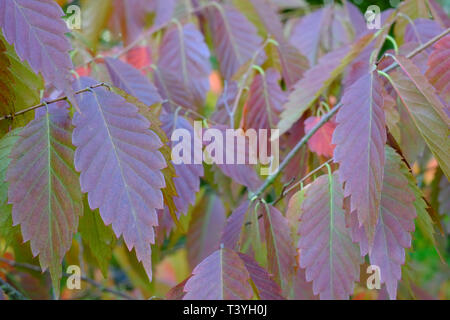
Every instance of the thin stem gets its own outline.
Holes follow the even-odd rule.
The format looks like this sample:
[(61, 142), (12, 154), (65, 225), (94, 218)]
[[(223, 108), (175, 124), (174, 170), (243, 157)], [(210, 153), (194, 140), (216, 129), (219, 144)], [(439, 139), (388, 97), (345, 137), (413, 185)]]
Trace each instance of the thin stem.
[(9, 297), (14, 300), (29, 300), (25, 296), (13, 287), (8, 283), (1, 278), (0, 279), (0, 289)]
[(338, 103), (332, 110), (323, 116), (319, 122), (306, 134), (288, 154), (275, 172), (267, 178), (262, 186), (254, 193), (253, 197), (260, 197), (265, 190), (270, 186), (286, 167), (289, 163), (294, 157), (303, 145), (305, 145), (312, 136), (318, 130), (333, 117), (342, 106), (342, 103)]
[[(104, 292), (107, 292), (123, 298), (129, 300), (134, 300), (135, 298), (117, 290), (106, 287), (102, 284), (92, 279), (85, 276), (81, 276), (80, 279), (85, 282), (95, 287)], [(37, 272), (42, 272), (41, 268), (38, 266), (26, 263), (22, 263), (0, 257), (0, 261), (9, 265), (13, 267), (26, 269)], [(63, 273), (63, 277), (68, 277), (72, 274)], [(2, 283), (0, 280), (0, 287), (4, 285)]]
[[(22, 110), (10, 115), (7, 115), (0, 117), (0, 121), (3, 120), (8, 119), (12, 119), (19, 115), (21, 115), (27, 112), (34, 110), (38, 108), (43, 107), (49, 104), (55, 103), (67, 100), (69, 98), (66, 96), (58, 98), (57, 98), (53, 100), (46, 101)], [(103, 83), (99, 83), (99, 84), (94, 85), (80, 90), (75, 92), (75, 94), (80, 94), (102, 86), (109, 88), (108, 84)]]
[[(445, 29), (443, 32), (436, 36), (431, 39), (424, 44), (418, 47), (407, 55), (406, 54), (406, 58), (410, 59), (423, 51), (448, 34), (450, 33), (450, 28)], [(386, 73), (394, 69), (398, 66), (398, 62), (394, 62), (394, 63), (382, 70)]]
[[(288, 154), (275, 172), (267, 178), (263, 184), (255, 193), (251, 195), (251, 198), (260, 197), (263, 193), (269, 186), (273, 184), (276, 179), (286, 167), (300, 149), (312, 136), (319, 129), (333, 117), (342, 106), (342, 102), (339, 102), (333, 109), (322, 117), (322, 118), (297, 144)], [(450, 32), (450, 27), (440, 34), (436, 36), (424, 44), (418, 47), (414, 50), (409, 53), (406, 57), (410, 59), (418, 54), (445, 36)], [(381, 71), (386, 73), (396, 68), (399, 65), (395, 62), (389, 66)]]

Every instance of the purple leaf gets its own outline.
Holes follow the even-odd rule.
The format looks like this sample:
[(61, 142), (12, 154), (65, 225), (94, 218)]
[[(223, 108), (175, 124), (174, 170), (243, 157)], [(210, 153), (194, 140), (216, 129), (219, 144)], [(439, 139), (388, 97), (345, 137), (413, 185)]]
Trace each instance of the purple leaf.
[(244, 15), (234, 8), (230, 6), (223, 6), (215, 2), (214, 8), (209, 9), (207, 16), (211, 27), (211, 31), (214, 36), (213, 40), (215, 49), (220, 65), (220, 69), (225, 79), (229, 80), (239, 69), (239, 68), (250, 60), (261, 45), (261, 39), (257, 34), (256, 28), (248, 21)]
[(303, 114), (336, 78), (342, 73), (346, 66), (354, 60), (372, 40), (373, 34), (368, 34), (355, 41), (352, 45), (343, 47), (327, 54), (321, 58), (318, 64), (307, 71), (304, 76), (294, 87), (289, 96), (288, 101), (284, 106), (284, 110), (281, 115), (281, 119), (278, 125), (281, 135), (291, 128), (291, 126), (299, 120)]
[[(209, 90), (209, 75), (211, 72), (211, 66), (209, 61), (210, 53), (203, 36), (192, 23), (184, 25), (177, 23), (165, 33), (159, 51), (158, 69), (162, 71), (164, 75), (170, 74), (170, 78), (176, 78), (178, 83), (182, 86), (185, 93), (180, 97), (173, 97), (177, 94), (177, 90), (173, 90), (170, 82), (165, 82), (166, 86), (161, 92), (169, 91), (169, 93), (166, 98), (170, 97), (176, 102), (184, 99), (183, 95), (188, 95), (188, 101), (194, 104), (187, 106), (193, 109), (197, 109), (203, 106), (205, 100), (206, 94)], [(159, 86), (163, 85), (160, 80)]]
[[(222, 146), (226, 146), (223, 152), (222, 163), (215, 163), (222, 173), (236, 182), (247, 187), (254, 192), (261, 184), (261, 181), (253, 167), (249, 162), (249, 147), (250, 143), (248, 137), (246, 136), (243, 144), (239, 144), (241, 133), (237, 132), (238, 137), (234, 138), (232, 143), (226, 143), (226, 126), (220, 126), (218, 125), (211, 128), (219, 130), (222, 134)], [(238, 155), (240, 147), (245, 147), (245, 163), (241, 164), (238, 164)], [(234, 164), (227, 163), (227, 154), (234, 154)], [(212, 148), (215, 152), (209, 152), (209, 157), (211, 154), (217, 157), (219, 156), (214, 154), (218, 151)], [(210, 150), (205, 149), (205, 153)]]
[(212, 196), (204, 195), (199, 204), (194, 207), (187, 235), (187, 239), (188, 259), (191, 266), (195, 266), (220, 247), (221, 233), (226, 221), (225, 209), (220, 198), (213, 194)]
[(360, 242), (361, 252), (362, 255), (369, 253), (370, 263), (380, 268), (381, 283), (385, 283), (391, 299), (395, 299), (397, 294), (397, 283), (401, 278), (401, 267), (405, 262), (405, 248), (411, 248), (411, 232), (415, 230), (414, 220), (416, 216), (416, 210), (414, 206), (414, 202), (416, 198), (414, 192), (408, 185), (408, 180), (405, 175), (410, 175), (408, 169), (398, 154), (391, 147), (386, 147), (386, 160), (384, 174), (380, 215), (376, 228), (373, 246), (371, 250), (368, 249), (367, 237), (363, 227), (359, 227), (355, 217), (355, 212), (351, 212), (350, 223), (353, 230), (353, 240)]
[(408, 24), (405, 31), (404, 40), (405, 43), (410, 42), (414, 42), (422, 44), (427, 42), (434, 37), (442, 32), (443, 29), (436, 21), (428, 19), (421, 18), (414, 20), (414, 24)]
[(437, 92), (444, 100), (448, 104), (450, 104), (450, 35), (446, 36), (434, 44), (434, 49), (429, 56), (428, 61), (428, 69), (426, 72), (426, 76), (432, 85), (436, 88)]
[(298, 244), (300, 252), (300, 267), (306, 269), (306, 281), (313, 281), (313, 290), (315, 295), (320, 294), (320, 299), (348, 299), (353, 290), (354, 282), (359, 280), (359, 272), (362, 261), (358, 247), (352, 243), (350, 232), (345, 223), (345, 213), (343, 209), (343, 190), (336, 173), (328, 175), (323, 175), (316, 179), (305, 191), (305, 199), (302, 204), (302, 213), (298, 232), (300, 237)]
[(235, 250), (238, 250), (241, 245), (241, 234), (243, 230), (246, 214), (248, 211), (250, 205), (249, 201), (245, 201), (236, 208), (228, 218), (225, 225), (222, 236), (222, 240), (221, 240), (225, 247)]
[(115, 86), (123, 90), (129, 94), (137, 98), (144, 103), (149, 106), (162, 101), (161, 97), (159, 95), (157, 90), (147, 77), (145, 76), (138, 70), (129, 64), (118, 59), (110, 58), (105, 58), (105, 62), (112, 82)]
[(12, 216), (14, 225), (20, 224), (24, 241), (30, 241), (33, 256), (39, 255), (40, 264), (43, 270), (49, 268), (57, 295), (59, 294), (59, 281), (61, 277), (61, 264), (64, 256), (72, 244), (72, 237), (78, 226), (78, 219), (82, 212), (82, 196), (78, 182), (78, 176), (73, 167), (73, 157), (74, 153), (71, 141), (71, 123), (66, 103), (54, 104), (47, 112), (43, 107), (36, 114), (36, 119), (31, 121), (20, 133), (20, 137), (14, 147), (10, 155), (12, 159), (7, 172), (6, 178), (10, 185), (8, 192), (9, 203), (13, 205)]
[[(158, 225), (156, 209), (163, 209), (163, 197), (160, 189), (165, 187), (165, 182), (161, 169), (166, 168), (166, 162), (158, 150), (162, 145), (158, 136), (149, 129), (150, 125), (149, 121), (138, 113), (138, 107), (126, 102), (124, 98), (102, 87), (99, 87), (88, 92), (77, 95), (78, 100), (82, 113), (75, 113), (73, 120), (75, 127), (73, 135), (73, 142), (77, 149), (75, 155), (75, 168), (81, 173), (80, 180), (82, 191), (88, 193), (89, 206), (93, 209), (99, 208), (100, 214), (106, 225), (112, 224), (113, 229), (117, 237), (122, 235), (129, 250), (135, 248), (138, 260), (142, 262), (150, 279), (152, 274), (151, 263), (151, 251), (150, 244), (154, 243), (154, 234), (153, 227)], [(82, 88), (94, 85), (95, 81), (88, 78), (81, 78), (78, 87)]]
[(238, 253), (239, 257), (243, 261), (246, 268), (258, 292), (259, 298), (262, 300), (284, 300), (281, 290), (280, 286), (273, 280), (271, 275), (263, 268), (251, 257), (247, 255), (242, 253)]
[(13, 44), (19, 57), (23, 60), (27, 60), (32, 68), (36, 73), (41, 72), (46, 81), (67, 94), (71, 102), (75, 103), (72, 87), (73, 78), (71, 74), (73, 67), (69, 53), (72, 48), (68, 39), (64, 34), (69, 32), (65, 22), (60, 18), (65, 15), (62, 10), (56, 2), (52, 0), (2, 0), (0, 3), (0, 26), (8, 43)]
[(199, 264), (192, 272), (192, 276), (187, 282), (184, 288), (186, 294), (182, 300), (247, 300), (251, 299), (253, 295), (252, 288), (249, 282), (249, 274), (243, 262), (235, 252), (227, 248), (223, 248), (214, 252)]
[(279, 210), (272, 206), (261, 205), (263, 212), (264, 223), (267, 247), (268, 269), (271, 274), (273, 274), (278, 283), (280, 283), (284, 293), (291, 284), (296, 265), (296, 252), (294, 244), (290, 236), (290, 228), (288, 224), (288, 220), (283, 216)]
[(382, 83), (376, 71), (374, 71), (360, 78), (350, 87), (345, 90), (342, 101), (343, 105), (336, 118), (337, 126), (333, 135), (332, 143), (336, 145), (334, 152), (334, 160), (340, 164), (339, 175), (341, 183), (345, 185), (344, 197), (351, 196), (351, 211), (357, 211), (360, 225), (364, 225), (368, 234), (370, 243), (372, 243), (379, 213), (384, 164), (384, 145), (386, 141), (385, 117), (383, 107), (384, 102), (382, 88)]
[(393, 87), (406, 108), (414, 123), (423, 138), (438, 162), (446, 177), (450, 178), (450, 145), (448, 142), (448, 130), (450, 126), (450, 120), (446, 112), (448, 108), (443, 105), (433, 86), (429, 83), (427, 79), (413, 62), (399, 54), (396, 58), (401, 70), (396, 70), (391, 76)]
[[(190, 164), (188, 163), (174, 164), (176, 175), (177, 176), (173, 179), (178, 196), (173, 197), (177, 211), (177, 216), (181, 213), (186, 214), (190, 204), (194, 204), (196, 194), (200, 189), (200, 179), (204, 174), (203, 164), (194, 164), (194, 155), (191, 155)], [(161, 127), (169, 138), (172, 135), (173, 131), (177, 129), (187, 130), (190, 134), (191, 138), (191, 147), (194, 147), (194, 139), (196, 139), (193, 127), (188, 120), (180, 116), (175, 116), (172, 114), (162, 114), (161, 119), (162, 124)], [(173, 149), (173, 142), (168, 145)]]
[(250, 87), (249, 95), (243, 110), (243, 122), (242, 126), (244, 130), (251, 129), (266, 129), (275, 128), (278, 121), (278, 116), (286, 99), (286, 93), (281, 88), (279, 84), (280, 76), (276, 69), (270, 68), (263, 74), (257, 74), (253, 79), (253, 81)]
[(289, 39), (290, 43), (298, 49), (301, 53), (307, 57), (311, 66), (315, 65), (319, 56), (319, 51), (322, 35), (322, 34), (332, 20), (332, 9), (330, 5), (326, 7), (313, 12), (303, 17), (297, 22), (293, 28)]

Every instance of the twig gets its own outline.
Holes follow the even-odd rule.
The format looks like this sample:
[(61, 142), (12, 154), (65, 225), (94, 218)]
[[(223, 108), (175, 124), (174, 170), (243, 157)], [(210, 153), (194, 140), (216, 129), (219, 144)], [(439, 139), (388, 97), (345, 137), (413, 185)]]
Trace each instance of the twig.
[(329, 160), (319, 166), (310, 172), (305, 176), (301, 179), (292, 185), (285, 188), (284, 187), (282, 191), (277, 199), (271, 203), (272, 206), (276, 205), (284, 196), (294, 189), (299, 185), (305, 181), (310, 177), (319, 171), (328, 164), (330, 164), (333, 160), (334, 159), (329, 159)]
[(1, 278), (0, 279), (0, 289), (9, 297), (14, 300), (28, 300), (30, 299), (26, 298), (23, 294), (18, 291), (8, 283)]
[[(436, 36), (431, 39), (424, 44), (418, 47), (407, 55), (406, 54), (406, 58), (410, 59), (423, 51), (439, 40), (445, 36), (450, 33), (450, 27), (443, 31), (443, 32)], [(396, 61), (389, 66), (384, 69), (383, 68), (383, 72), (388, 72), (394, 69), (399, 65)]]
[[(81, 276), (80, 279), (85, 282), (101, 290), (101, 291), (110, 293), (128, 300), (135, 300), (135, 298), (117, 290), (106, 287), (102, 284), (92, 279), (85, 276)], [(22, 268), (41, 273), (42, 271), (40, 267), (32, 264), (18, 262), (0, 257), (0, 261), (9, 265), (18, 268)], [(63, 274), (64, 277), (68, 277), (72, 274), (64, 273)], [(2, 286), (1, 280), (0, 283)], [(4, 289), (5, 293), (8, 293), (5, 291)]]
[[(45, 101), (36, 105), (30, 107), (17, 112), (13, 114), (7, 115), (0, 117), (0, 121), (3, 120), (8, 119), (12, 119), (19, 115), (21, 115), (25, 113), (47, 105), (50, 104), (63, 101), (68, 99), (67, 95), (62, 97), (58, 98), (57, 98), (53, 100)], [(101, 83), (94, 85), (75, 92), (75, 94), (80, 94), (91, 90), (92, 89), (102, 86), (108, 87), (109, 86), (104, 83)]]
[[(312, 136), (319, 129), (333, 117), (342, 106), (342, 102), (339, 102), (335, 107), (321, 118), (321, 119), (297, 144), (289, 153), (283, 161), (275, 172), (267, 178), (262, 186), (252, 195), (251, 199), (259, 198), (268, 187), (273, 184), (275, 180), (281, 173), (293, 158), (300, 149)], [(436, 36), (424, 44), (418, 47), (405, 56), (410, 59), (418, 54), (449, 33), (450, 31), (450, 27), (440, 34)], [(399, 65), (395, 62), (389, 66), (383, 69), (382, 72), (387, 72), (396, 68)]]

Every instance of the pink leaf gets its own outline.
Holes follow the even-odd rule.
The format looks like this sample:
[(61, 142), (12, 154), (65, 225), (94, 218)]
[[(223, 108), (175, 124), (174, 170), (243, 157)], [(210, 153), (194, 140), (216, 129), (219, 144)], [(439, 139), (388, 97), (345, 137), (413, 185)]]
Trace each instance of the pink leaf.
[(313, 290), (315, 295), (320, 294), (320, 299), (348, 299), (353, 290), (354, 282), (359, 280), (359, 269), (362, 262), (358, 248), (351, 240), (350, 232), (345, 223), (345, 213), (343, 209), (343, 190), (336, 173), (329, 175), (324, 175), (316, 179), (305, 191), (305, 199), (302, 204), (302, 213), (298, 232), (300, 237), (298, 244), (300, 252), (300, 267), (306, 269), (306, 281), (313, 281)]
[(187, 282), (184, 288), (186, 294), (182, 300), (246, 300), (251, 299), (253, 295), (252, 288), (249, 282), (250, 276), (243, 262), (235, 252), (227, 248), (223, 248), (214, 252), (199, 264), (192, 272), (192, 276)]
[[(147, 119), (138, 113), (138, 108), (127, 102), (120, 96), (102, 87), (77, 95), (82, 113), (75, 113), (73, 120), (75, 127), (73, 134), (73, 142), (77, 149), (75, 155), (75, 168), (81, 173), (80, 181), (83, 192), (88, 192), (89, 205), (92, 210), (99, 208), (102, 218), (106, 225), (112, 224), (113, 230), (118, 238), (122, 235), (129, 250), (135, 248), (138, 260), (142, 262), (150, 279), (152, 274), (151, 263), (151, 251), (150, 244), (154, 243), (154, 232), (153, 227), (158, 225), (156, 209), (163, 209), (163, 197), (160, 189), (165, 187), (165, 182), (161, 169), (166, 167), (165, 160), (158, 150), (162, 145), (158, 136), (150, 130), (150, 124)], [(95, 85), (95, 81), (88, 78), (80, 78), (79, 88)]]
[(77, 231), (78, 219), (82, 214), (82, 196), (78, 182), (78, 176), (73, 167), (74, 150), (71, 141), (71, 126), (67, 103), (60, 103), (50, 106), (47, 113), (44, 107), (36, 112), (36, 119), (31, 121), (20, 133), (20, 137), (9, 156), (12, 160), (7, 171), (6, 178), (10, 185), (8, 193), (9, 203), (13, 204), (12, 214), (14, 226), (20, 224), (24, 241), (30, 241), (32, 252), (34, 256), (38, 255), (42, 269), (50, 269), (54, 287), (58, 294), (61, 272), (61, 264), (64, 256), (71, 246), (73, 234)]
[(343, 105), (336, 118), (337, 126), (333, 135), (332, 143), (336, 145), (334, 152), (334, 160), (340, 164), (339, 175), (341, 183), (345, 183), (344, 193), (345, 197), (351, 196), (351, 211), (357, 211), (360, 225), (364, 225), (368, 233), (370, 243), (372, 243), (379, 213), (384, 165), (384, 146), (386, 139), (385, 119), (383, 107), (382, 84), (378, 75), (375, 71), (360, 78), (350, 87), (346, 89), (342, 101)]
[[(329, 121), (318, 130), (308, 141), (308, 145), (311, 150), (319, 155), (327, 157), (332, 157), (334, 151), (335, 145), (332, 144), (332, 136), (336, 125), (334, 121)], [(305, 120), (305, 130), (307, 134), (320, 120), (320, 117), (310, 117)]]
[(73, 78), (71, 74), (73, 67), (69, 52), (72, 49), (69, 41), (65, 34), (69, 32), (65, 22), (60, 18), (65, 15), (62, 10), (56, 2), (52, 0), (2, 0), (0, 3), (0, 26), (8, 43), (13, 44), (18, 55), (22, 60), (27, 60), (32, 69), (37, 73), (41, 72), (45, 80), (50, 84), (54, 85), (58, 89), (65, 92), (68, 96), (71, 102), (75, 103), (72, 87)]
[(209, 9), (207, 15), (211, 28), (212, 34), (216, 35), (213, 38), (215, 50), (220, 64), (220, 69), (225, 79), (230, 79), (239, 68), (250, 60), (261, 45), (261, 38), (257, 35), (257, 31), (254, 25), (250, 23), (242, 13), (230, 6), (222, 6), (217, 3), (213, 8)]
[(367, 237), (363, 227), (359, 227), (355, 218), (355, 212), (351, 213), (350, 221), (353, 231), (353, 236), (354, 240), (360, 242), (361, 252), (362, 256), (369, 252), (370, 263), (380, 268), (381, 283), (386, 283), (388, 293), (391, 299), (395, 299), (397, 294), (397, 283), (401, 278), (401, 267), (405, 262), (405, 248), (411, 248), (411, 232), (415, 230), (414, 220), (416, 216), (416, 210), (414, 206), (415, 196), (413, 190), (410, 189), (406, 175), (410, 174), (406, 166), (398, 154), (391, 147), (386, 147), (386, 159), (382, 192), (380, 216), (376, 228), (373, 246), (370, 251), (367, 242)]
[(107, 58), (104, 60), (113, 84), (127, 93), (137, 98), (148, 106), (161, 102), (162, 100), (153, 84), (149, 81), (147, 77), (130, 65), (118, 59), (111, 58)]

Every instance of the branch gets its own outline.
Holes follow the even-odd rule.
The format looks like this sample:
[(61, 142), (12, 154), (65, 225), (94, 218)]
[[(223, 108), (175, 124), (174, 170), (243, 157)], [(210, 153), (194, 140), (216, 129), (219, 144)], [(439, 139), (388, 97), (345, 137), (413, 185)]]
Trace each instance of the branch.
[[(117, 290), (106, 287), (102, 284), (90, 278), (81, 275), (80, 279), (85, 282), (95, 287), (104, 292), (107, 292), (123, 298), (129, 300), (135, 300), (135, 298)], [(22, 268), (41, 273), (42, 271), (40, 267), (38, 266), (26, 263), (22, 263), (0, 257), (0, 261), (14, 267), (18, 268)], [(64, 277), (68, 277), (72, 274), (64, 273), (63, 274)], [(2, 279), (0, 277), (0, 287), (3, 289)], [(4, 288), (5, 293), (9, 295)], [(8, 283), (5, 284), (9, 285)]]
[[(251, 198), (255, 199), (260, 197), (266, 189), (270, 186), (286, 167), (300, 149), (312, 136), (319, 129), (333, 117), (342, 106), (342, 102), (339, 102), (333, 109), (323, 116), (321, 120), (305, 135), (289, 153), (283, 161), (275, 172), (267, 178), (262, 186), (253, 194)], [(434, 43), (442, 38), (450, 32), (450, 27), (441, 33), (415, 49), (405, 56), (410, 59), (429, 47)], [(395, 62), (390, 65), (382, 70), (384, 72), (388, 72), (396, 68), (399, 65)]]
[[(13, 119), (17, 116), (44, 106), (54, 103), (68, 100), (68, 96), (64, 96), (53, 100), (45, 101), (41, 103), (22, 110), (17, 112), (13, 114), (7, 115), (0, 117), (0, 121), (2, 120), (9, 119)], [(95, 85), (94, 85), (75, 92), (75, 94), (80, 94), (101, 86), (110, 87), (106, 84), (104, 83), (100, 83)]]
[(0, 279), (0, 289), (13, 300), (28, 300), (28, 298), (27, 298), (13, 287), (8, 283), (1, 278)]

